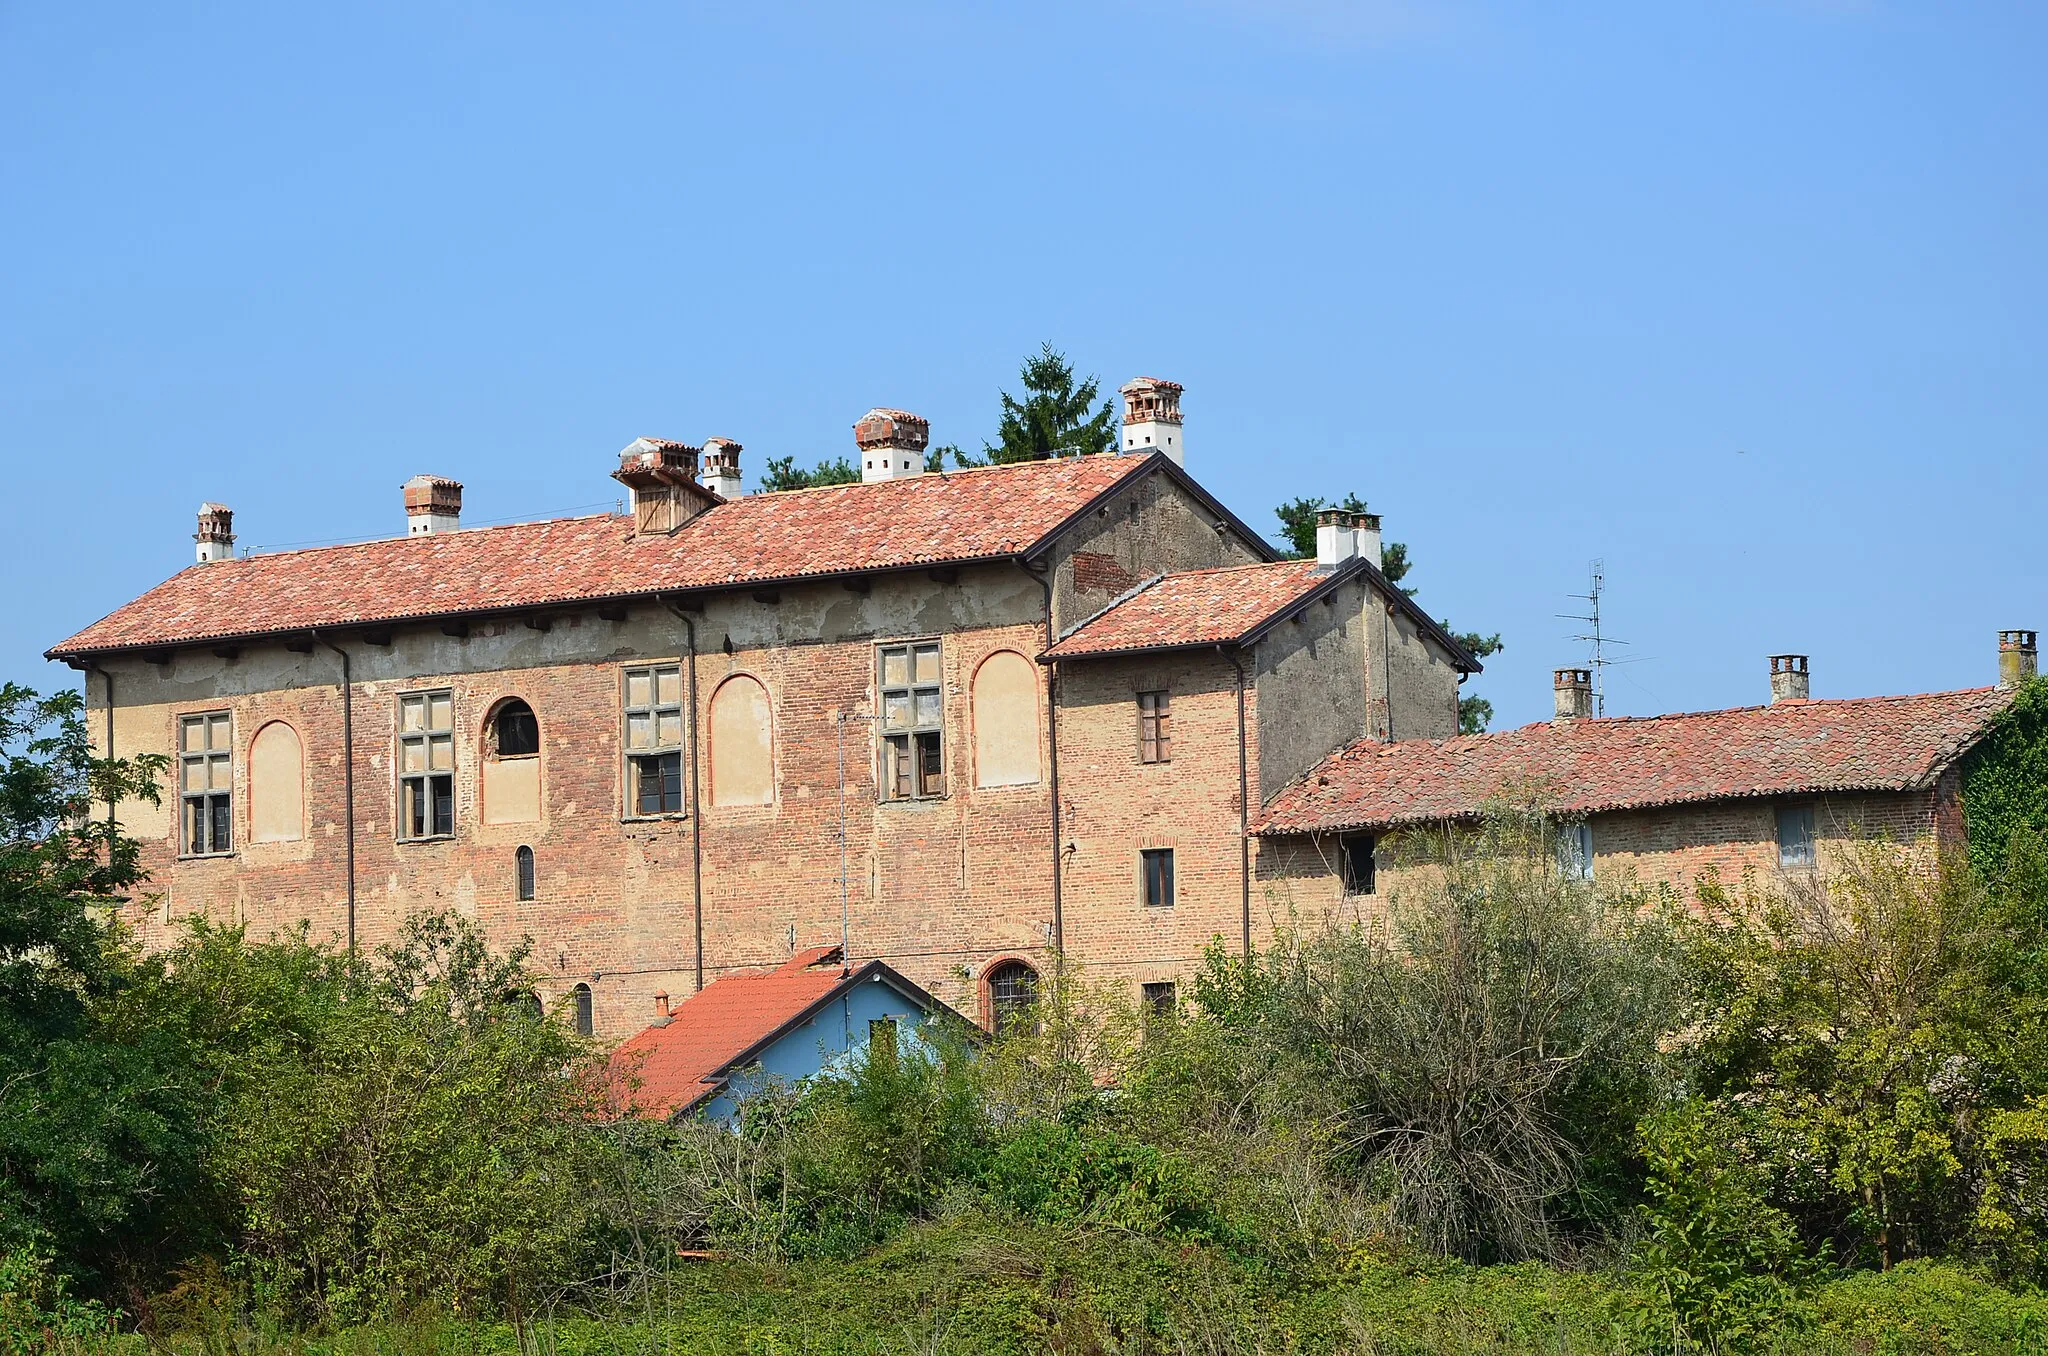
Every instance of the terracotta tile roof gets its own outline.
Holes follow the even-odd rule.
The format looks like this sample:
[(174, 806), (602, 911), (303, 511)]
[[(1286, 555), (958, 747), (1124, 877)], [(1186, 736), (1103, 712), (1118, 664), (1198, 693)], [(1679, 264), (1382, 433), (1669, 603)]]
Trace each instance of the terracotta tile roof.
[(1254, 832), (1274, 835), (1395, 826), (1472, 817), (1502, 786), (1535, 781), (1546, 788), (1555, 813), (1576, 814), (1745, 797), (1871, 790), (1908, 790), (1926, 786), (1978, 737), (2011, 697), (2008, 691), (1989, 688), (1935, 694), (1796, 702), (1647, 718), (1614, 718), (1528, 725), (1514, 730), (1440, 740), (1359, 741), (1325, 758), (1274, 798)]
[(648, 1027), (619, 1045), (609, 1060), (616, 1085), (632, 1088), (632, 1105), (637, 1112), (665, 1117), (691, 1108), (717, 1093), (722, 1078), (756, 1048), (859, 976), (843, 975), (837, 947), (820, 947), (800, 952), (774, 971), (731, 975), (718, 979), (672, 1008), (668, 1023)]
[(1067, 633), (1046, 652), (1045, 658), (1056, 659), (1130, 651), (1238, 642), (1284, 610), (1293, 607), (1334, 576), (1310, 560), (1186, 571), (1154, 577)]
[(1033, 549), (1101, 494), (1163, 459), (1156, 455), (1071, 458), (744, 497), (709, 508), (672, 535), (633, 537), (628, 520), (608, 514), (286, 552), (192, 566), (50, 650), (51, 657), (540, 606), (855, 572), (1007, 557)]

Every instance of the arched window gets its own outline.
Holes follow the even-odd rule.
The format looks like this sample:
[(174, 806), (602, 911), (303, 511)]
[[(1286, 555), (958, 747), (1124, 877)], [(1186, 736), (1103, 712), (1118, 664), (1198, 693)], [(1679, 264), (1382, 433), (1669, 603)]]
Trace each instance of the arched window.
[(303, 751), (298, 733), (289, 725), (279, 720), (262, 726), (251, 743), (249, 762), (251, 816), (250, 839), (257, 843), (301, 840), (304, 835), (304, 784)]
[(536, 898), (535, 854), (530, 846), (522, 845), (517, 848), (515, 855), (517, 898), (521, 902), (532, 901)]
[(590, 1036), (594, 1034), (593, 996), (590, 986), (586, 983), (578, 983), (573, 990), (575, 1032), (580, 1036)]
[(515, 991), (505, 992), (502, 1001), (504, 1013), (508, 1019), (537, 1021), (543, 1018), (544, 1010), (539, 997), (531, 991)]
[(1018, 960), (1006, 960), (993, 967), (986, 975), (991, 1025), (999, 1034), (1021, 1023), (1032, 1023), (1038, 988), (1039, 975), (1030, 965)]
[(531, 823), (541, 819), (540, 732), (536, 716), (527, 702), (514, 696), (492, 708), (484, 738), (484, 757), (481, 762), (483, 822), (490, 824)]
[(1019, 652), (1005, 650), (989, 655), (977, 669), (972, 688), (975, 758), (975, 783), (979, 788), (1034, 784), (1040, 780), (1039, 716), (1040, 698), (1036, 665)]
[(493, 719), (493, 753), (499, 758), (509, 758), (537, 756), (540, 750), (538, 721), (530, 705), (521, 699), (513, 698), (498, 706)]
[(743, 673), (727, 679), (714, 693), (709, 712), (711, 801), (715, 805), (768, 805), (774, 802), (774, 780), (771, 713), (767, 691), (758, 680)]

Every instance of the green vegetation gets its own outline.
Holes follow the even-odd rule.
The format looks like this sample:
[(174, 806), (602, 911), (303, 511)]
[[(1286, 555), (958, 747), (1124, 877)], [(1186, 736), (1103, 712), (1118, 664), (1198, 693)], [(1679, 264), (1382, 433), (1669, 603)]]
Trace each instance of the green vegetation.
[(0, 925), (7, 1070), (0, 1092), (0, 1352), (1302, 1352), (2034, 1352), (2048, 1341), (2048, 1025), (2043, 1023), (2048, 870), (2036, 826), (2016, 822), (1997, 877), (1863, 843), (1783, 895), (1710, 888), (1688, 901), (1597, 887), (1557, 869), (1553, 825), (1504, 803), (1479, 833), (1410, 836), (1404, 884), (1378, 927), (1288, 934), (1255, 958), (1214, 950), (1179, 1011), (1143, 1011), (1073, 970), (1047, 979), (1033, 1020), (987, 1044), (941, 1029), (927, 1049), (747, 1101), (737, 1127), (618, 1118), (597, 1050), (528, 1000), (521, 955), (495, 955), (458, 919), (421, 916), (377, 955), (353, 958), (305, 935), (263, 940), (196, 923), (169, 953), (143, 958), (108, 921), (103, 901), (137, 889), (133, 852), (90, 813), (106, 794), (140, 791), (157, 769), (91, 759), (75, 701), (0, 692)]

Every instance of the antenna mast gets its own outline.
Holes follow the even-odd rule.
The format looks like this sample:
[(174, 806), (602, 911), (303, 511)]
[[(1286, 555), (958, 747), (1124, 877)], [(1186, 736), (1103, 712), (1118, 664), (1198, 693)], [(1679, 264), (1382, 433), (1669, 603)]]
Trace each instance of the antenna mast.
[(1593, 679), (1594, 715), (1604, 717), (1604, 668), (1618, 663), (1629, 662), (1606, 657), (1606, 646), (1629, 643), (1603, 634), (1601, 610), (1601, 601), (1604, 590), (1604, 559), (1593, 559), (1589, 568), (1589, 590), (1586, 595), (1568, 595), (1589, 605), (1587, 614), (1556, 614), (1562, 619), (1581, 621), (1588, 624), (1589, 631), (1569, 637), (1572, 641), (1589, 644), (1590, 648), (1588, 663)]

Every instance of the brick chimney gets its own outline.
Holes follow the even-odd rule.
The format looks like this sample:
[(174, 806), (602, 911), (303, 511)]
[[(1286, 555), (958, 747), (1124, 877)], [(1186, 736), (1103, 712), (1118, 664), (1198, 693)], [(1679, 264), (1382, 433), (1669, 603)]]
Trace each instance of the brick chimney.
[(2004, 630), (1999, 633), (1999, 687), (2012, 688), (2034, 679), (2038, 673), (2037, 632), (2030, 630)]
[(1180, 384), (1154, 377), (1138, 377), (1118, 388), (1125, 401), (1123, 424), (1123, 452), (1141, 454), (1156, 450), (1164, 452), (1176, 465), (1184, 466), (1183, 423), (1179, 402), (1184, 388)]
[(197, 544), (196, 557), (198, 564), (232, 559), (235, 536), (232, 530), (232, 510), (224, 505), (206, 501), (200, 506), (194, 539)]
[(409, 537), (456, 531), (458, 527), (461, 508), (462, 484), (437, 476), (421, 475), (408, 480), (403, 487)]
[(699, 482), (725, 500), (740, 498), (744, 494), (740, 465), (741, 443), (722, 437), (710, 437), (704, 444)]
[(619, 468), (612, 475), (631, 491), (631, 510), (637, 535), (671, 534), (713, 503), (697, 479), (700, 449), (685, 443), (642, 436), (621, 451)]
[(663, 991), (655, 994), (655, 1004), (657, 1016), (665, 1018), (670, 1015), (670, 999), (667, 992)]
[(1358, 542), (1354, 515), (1342, 509), (1326, 508), (1318, 510), (1316, 536), (1316, 562), (1319, 567), (1330, 568), (1343, 564), (1358, 554)]
[(1771, 700), (1773, 704), (1788, 701), (1807, 701), (1810, 695), (1809, 661), (1806, 655), (1770, 655)]
[(869, 483), (914, 477), (923, 474), (925, 453), (929, 440), (929, 422), (920, 416), (901, 410), (875, 407), (853, 425), (856, 442), (862, 454), (862, 482)]
[(1553, 675), (1554, 695), (1554, 720), (1560, 722), (1590, 718), (1593, 713), (1593, 700), (1591, 670), (1573, 668), (1555, 670)]

